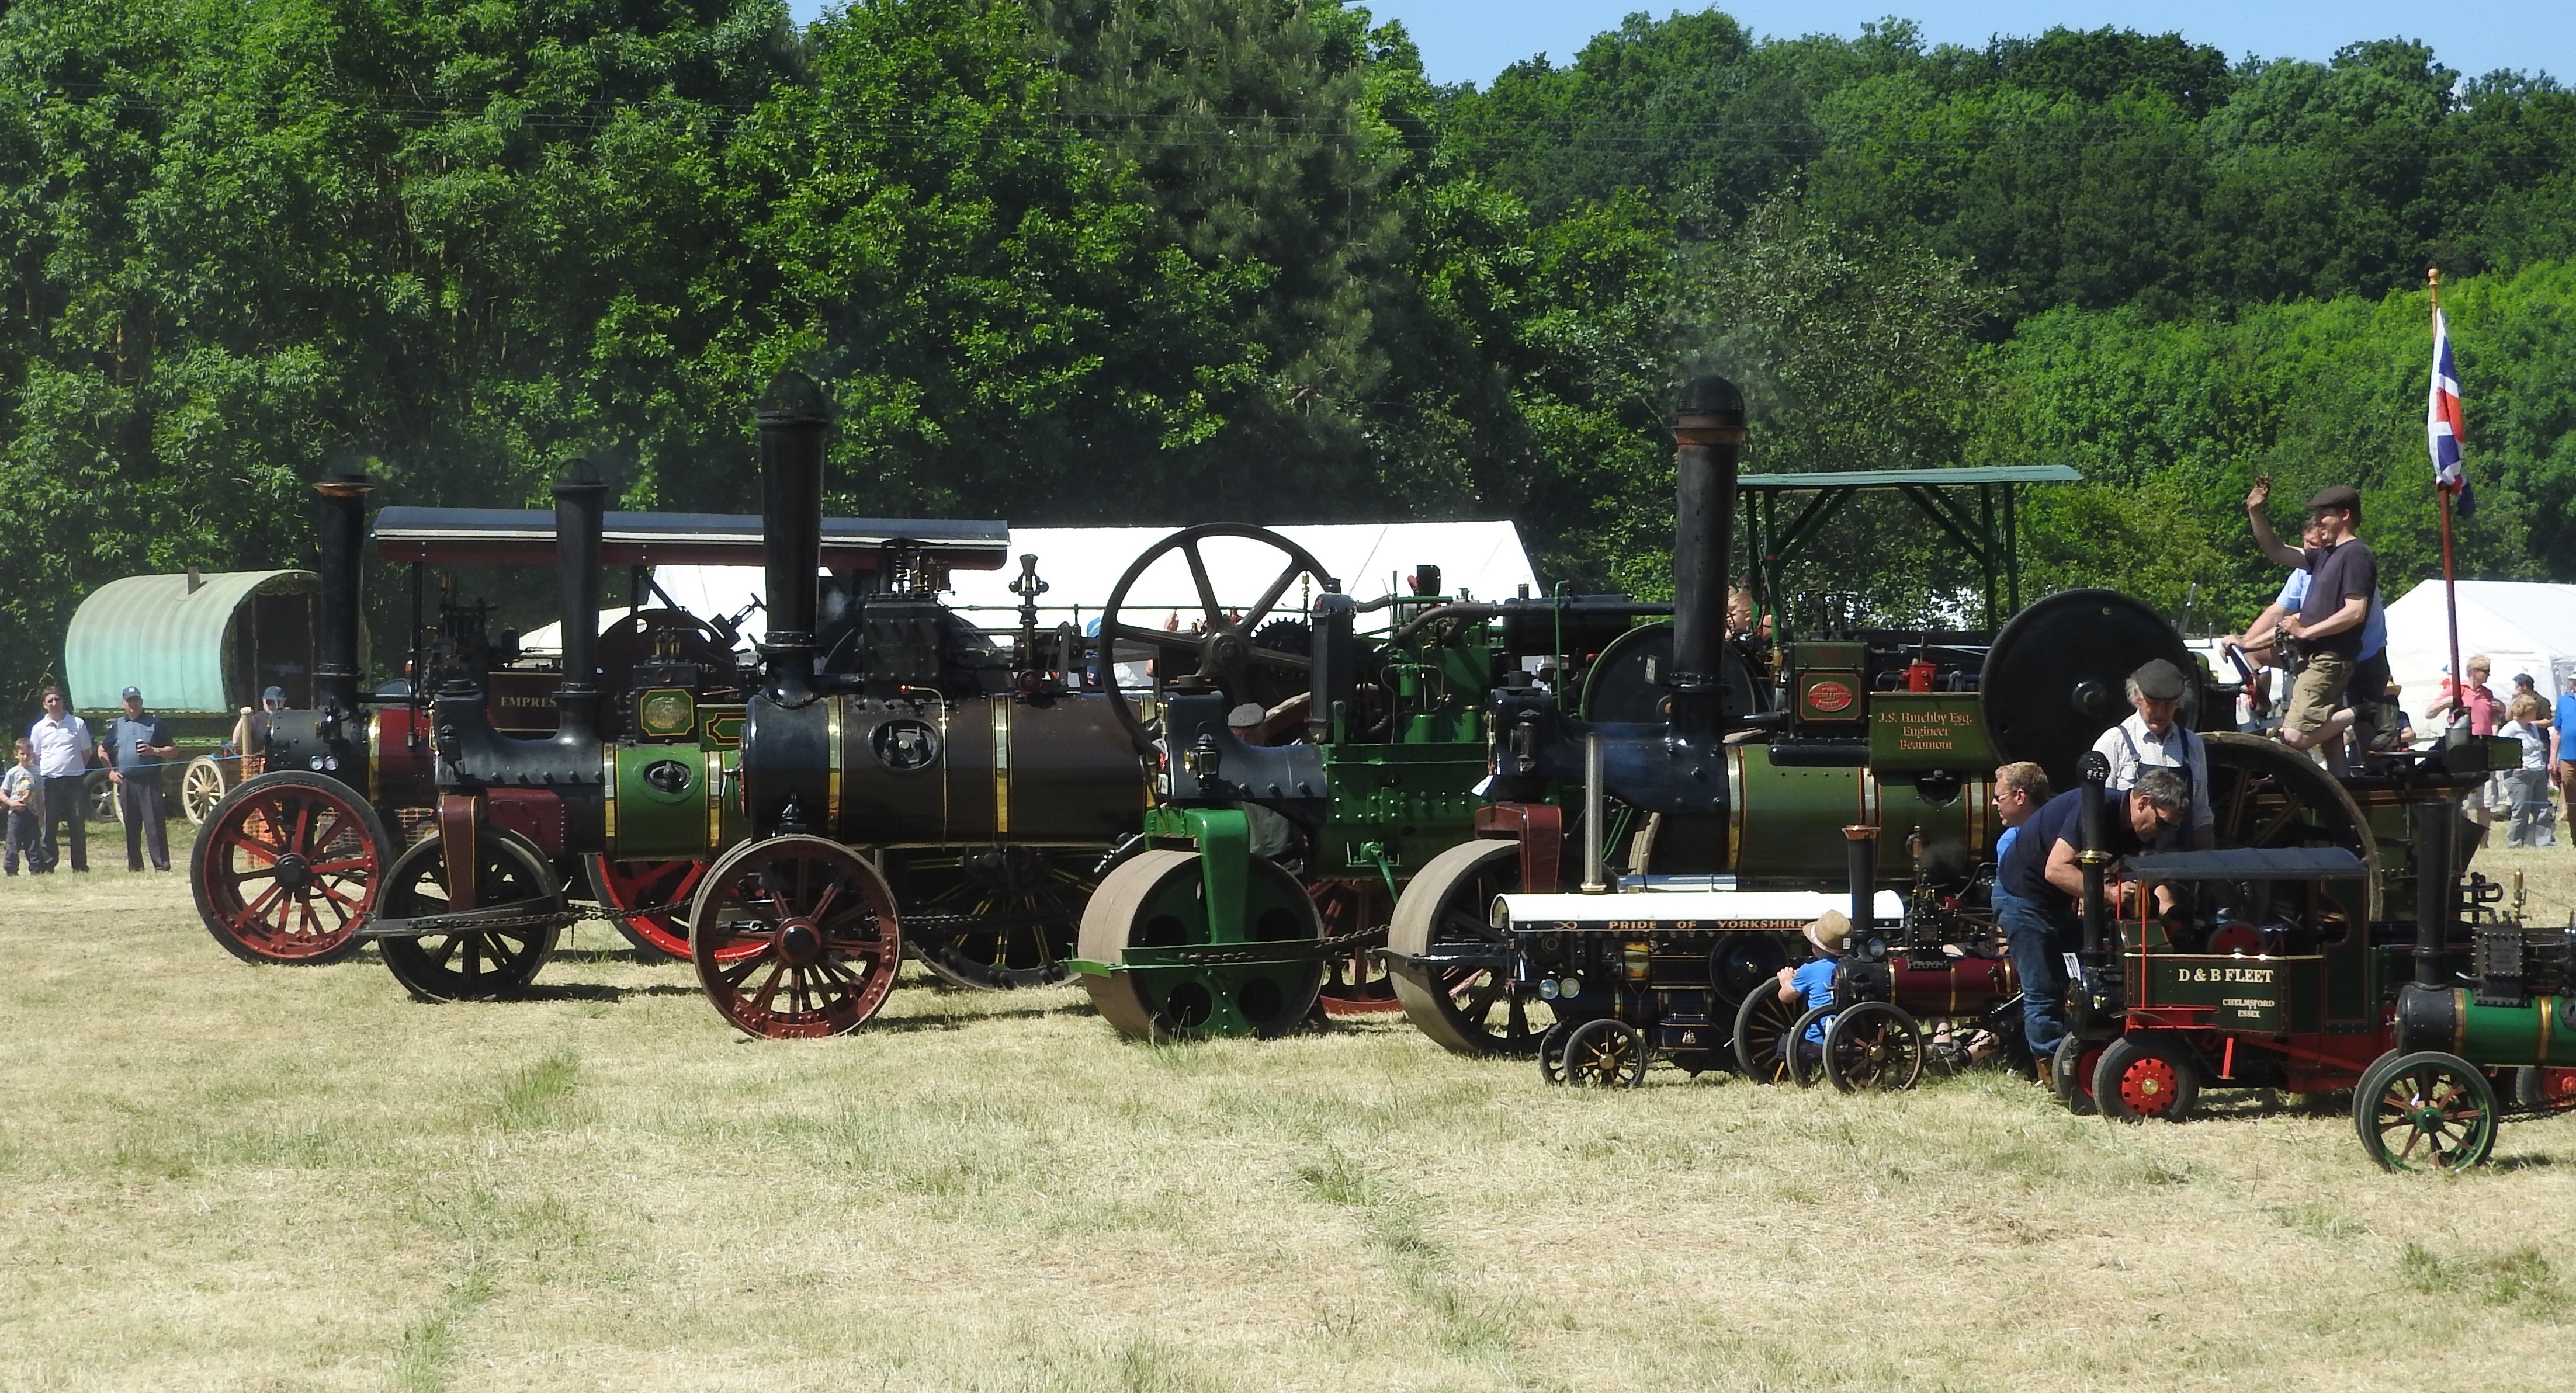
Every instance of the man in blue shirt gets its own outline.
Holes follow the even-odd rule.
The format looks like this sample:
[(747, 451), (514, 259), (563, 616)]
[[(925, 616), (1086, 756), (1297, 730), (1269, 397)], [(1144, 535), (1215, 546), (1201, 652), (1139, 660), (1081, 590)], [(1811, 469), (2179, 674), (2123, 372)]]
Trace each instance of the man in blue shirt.
[[(2075, 858), (2080, 847), (2083, 787), (2057, 795), (2026, 823), (1998, 870), (1999, 913), (2023, 995), (2025, 1040), (2045, 1080), (2049, 1061), (2065, 1034), (2066, 954), (2077, 949), (2082, 872)], [(2189, 815), (2190, 795), (2182, 776), (2168, 767), (2146, 770), (2129, 791), (2103, 790), (2105, 850), (2118, 857), (2137, 853), (2182, 823)]]
[(154, 870), (166, 872), (171, 869), (166, 836), (161, 764), (177, 752), (165, 722), (144, 710), (139, 688), (128, 686), (122, 691), (123, 714), (110, 721), (100, 752), (109, 768), (125, 830), (130, 873), (142, 871), (146, 842)]

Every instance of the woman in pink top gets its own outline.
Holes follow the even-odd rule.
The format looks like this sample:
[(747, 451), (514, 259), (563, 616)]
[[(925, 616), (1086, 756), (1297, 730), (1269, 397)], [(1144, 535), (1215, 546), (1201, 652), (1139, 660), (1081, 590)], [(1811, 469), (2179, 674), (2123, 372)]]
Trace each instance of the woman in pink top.
[[(2475, 655), (2467, 663), (2470, 680), (2465, 703), (2471, 735), (2486, 736), (2494, 734), (2503, 714), (2502, 702), (2486, 684), (2491, 672), (2491, 661), (2484, 655)], [(2446, 667), (2435, 699), (2422, 713), (2426, 718), (2449, 717), (2453, 701), (2453, 680)]]

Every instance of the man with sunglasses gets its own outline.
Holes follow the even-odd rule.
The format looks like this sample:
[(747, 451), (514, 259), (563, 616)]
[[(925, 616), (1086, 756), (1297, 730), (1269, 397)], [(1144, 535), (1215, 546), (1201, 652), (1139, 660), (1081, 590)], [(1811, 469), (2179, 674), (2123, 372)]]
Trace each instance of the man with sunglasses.
[[(2053, 797), (2024, 824), (1998, 870), (1998, 911), (2022, 989), (2026, 1041), (2045, 1078), (2049, 1058), (2065, 1034), (2066, 954), (2080, 946), (2081, 869), (2078, 862), (2084, 789), (2079, 787)], [(2171, 768), (2147, 768), (2130, 790), (2103, 790), (2105, 850), (2116, 856), (2134, 855), (2183, 824), (2190, 815), (2191, 797), (2182, 774)], [(2134, 891), (2125, 887), (2116, 893), (2123, 898)]]

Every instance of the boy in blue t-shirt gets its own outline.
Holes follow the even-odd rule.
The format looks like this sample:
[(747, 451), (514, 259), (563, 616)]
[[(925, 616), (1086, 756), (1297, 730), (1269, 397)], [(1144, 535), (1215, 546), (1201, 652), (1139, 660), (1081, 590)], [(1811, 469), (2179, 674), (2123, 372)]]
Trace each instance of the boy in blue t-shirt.
[[(1802, 1002), (1808, 1012), (1830, 1007), (1834, 1004), (1833, 981), (1840, 954), (1847, 942), (1852, 927), (1846, 915), (1830, 909), (1803, 930), (1818, 956), (1799, 966), (1781, 968), (1776, 977), (1778, 994), (1783, 1002)], [(1829, 1015), (1810, 1025), (1801, 1039), (1795, 1042), (1801, 1067), (1821, 1061), (1825, 1030), (1833, 1023)], [(1781, 1046), (1785, 1052), (1793, 1043), (1784, 1039)]]

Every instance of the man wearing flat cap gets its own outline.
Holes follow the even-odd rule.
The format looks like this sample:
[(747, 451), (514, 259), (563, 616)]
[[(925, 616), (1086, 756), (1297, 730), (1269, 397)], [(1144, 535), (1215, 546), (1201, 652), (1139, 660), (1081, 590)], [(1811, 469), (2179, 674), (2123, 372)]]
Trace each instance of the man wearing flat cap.
[(2342, 769), (2341, 741), (2357, 715), (2342, 702), (2363, 656), (2365, 630), (2375, 605), (2377, 566), (2375, 555), (2357, 536), (2361, 497), (2349, 484), (2319, 490), (2306, 505), (2324, 544), (2295, 552), (2279, 543), (2262, 509), (2268, 491), (2259, 486), (2247, 499), (2249, 518), (2257, 544), (2270, 556), (2296, 558), (2311, 578), (2299, 609), (2281, 622), (2281, 631), (2296, 647), (2302, 658), (2281, 727), (2282, 742), (2300, 750), (2324, 748), (2330, 767)]
[(2205, 741), (2179, 721), (2188, 686), (2183, 672), (2167, 659), (2155, 659), (2141, 666), (2126, 681), (2126, 694), (2134, 710), (2130, 717), (2103, 733), (2092, 746), (2111, 766), (2106, 788), (2123, 792), (2135, 788), (2146, 769), (2169, 768), (2182, 777), (2189, 794), (2189, 815), (2163, 839), (2174, 849), (2214, 847), (2214, 818), (2209, 800)]

